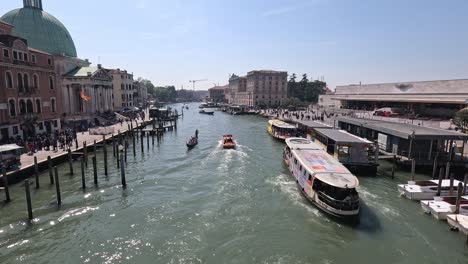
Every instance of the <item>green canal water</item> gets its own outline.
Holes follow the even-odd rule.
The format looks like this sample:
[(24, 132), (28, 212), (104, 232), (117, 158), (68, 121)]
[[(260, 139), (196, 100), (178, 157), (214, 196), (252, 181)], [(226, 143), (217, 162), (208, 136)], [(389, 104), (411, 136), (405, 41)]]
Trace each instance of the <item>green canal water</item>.
[[(38, 190), (32, 189), (32, 194), (35, 222), (31, 225), (26, 222), (27, 215), (23, 184), (12, 187), (12, 203), (0, 205), (0, 263), (245, 263), (468, 263), (468, 248), (462, 235), (451, 231), (446, 223), (439, 222), (422, 212), (418, 203), (400, 198), (395, 186), (408, 179), (408, 173), (401, 171), (393, 181), (388, 176), (389, 164), (382, 164), (377, 178), (361, 178), (360, 194), (363, 204), (360, 225), (353, 227), (341, 224), (327, 217), (309, 204), (301, 195), (281, 159), (283, 145), (266, 134), (266, 120), (256, 116), (230, 116), (217, 111), (214, 116), (199, 115), (197, 105), (192, 104), (179, 123), (177, 131), (167, 133), (162, 141), (147, 149), (142, 155), (139, 143), (136, 158), (130, 153), (128, 158), (127, 177), (128, 188), (124, 191), (120, 186), (120, 177), (113, 158), (109, 177), (103, 176), (102, 152), (98, 152), (99, 188), (92, 187), (92, 167), (87, 170), (89, 189), (81, 191), (79, 163), (75, 164), (75, 176), (69, 176), (67, 164), (60, 167), (63, 206), (58, 208), (55, 202), (55, 188), (48, 184), (48, 174), (41, 174), (42, 187)], [(236, 150), (221, 150), (220, 139), (223, 133), (233, 133), (240, 144)], [(196, 129), (200, 129), (200, 145), (188, 152), (184, 143)]]

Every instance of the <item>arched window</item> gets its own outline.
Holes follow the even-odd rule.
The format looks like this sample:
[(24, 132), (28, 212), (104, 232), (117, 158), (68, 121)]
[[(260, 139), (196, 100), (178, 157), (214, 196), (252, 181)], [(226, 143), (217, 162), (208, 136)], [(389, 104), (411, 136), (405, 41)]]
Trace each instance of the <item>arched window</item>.
[(26, 112), (26, 102), (25, 104), (24, 100), (21, 99), (19, 102), (19, 110), (20, 114), (25, 114)]
[(33, 85), (34, 87), (32, 88), (37, 89), (39, 88), (39, 83), (38, 76), (39, 75), (35, 74), (33, 76)]
[(54, 114), (56, 111), (56, 102), (55, 98), (52, 98), (51, 101), (51, 110)]
[(28, 74), (24, 74), (23, 77), (23, 81), (24, 87), (26, 90), (29, 89), (29, 76)]
[(6, 72), (6, 87), (9, 88), (13, 88), (13, 81), (11, 72)]
[(26, 106), (27, 113), (33, 113), (34, 111), (33, 101), (30, 99), (28, 99), (26, 105)]
[(36, 99), (36, 112), (39, 114), (43, 113), (42, 112), (41, 106), (41, 102), (40, 99)]
[(22, 92), (24, 91), (23, 78), (21, 73), (18, 73), (17, 77), (18, 83), (18, 89), (21, 93)]
[(12, 117), (16, 116), (16, 111), (15, 100), (11, 99), (9, 101), (9, 108), (10, 116), (12, 116)]
[(54, 80), (52, 76), (49, 76), (49, 85), (50, 89), (54, 89)]

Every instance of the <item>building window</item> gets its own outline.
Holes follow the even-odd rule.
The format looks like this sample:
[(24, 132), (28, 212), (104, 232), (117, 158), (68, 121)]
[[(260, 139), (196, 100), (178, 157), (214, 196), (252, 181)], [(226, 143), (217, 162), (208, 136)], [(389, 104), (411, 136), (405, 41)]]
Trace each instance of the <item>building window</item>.
[(26, 90), (29, 89), (29, 78), (28, 74), (24, 74), (23, 77), (23, 81), (24, 87)]
[(54, 114), (56, 111), (56, 102), (55, 98), (51, 98), (51, 110)]
[(49, 86), (52, 91), (54, 88), (54, 81), (52, 76), (49, 76)]
[(9, 88), (13, 88), (13, 83), (12, 76), (11, 72), (6, 72), (6, 87)]
[(13, 133), (14, 135), (18, 135), (19, 133), (18, 126), (13, 126)]
[(5, 58), (9, 58), (10, 57), (9, 50), (7, 49), (3, 49), (3, 55)]
[(24, 60), (27, 61), (29, 60), (28, 56), (29, 55), (25, 53), (24, 56)]
[(57, 120), (55, 120), (53, 121), (53, 125), (56, 129), (58, 127), (58, 123)]
[(36, 63), (36, 56), (35, 55), (31, 55), (32, 62), (35, 63)]
[(52, 61), (49, 57), (48, 60), (48, 65), (52, 65)]
[(15, 117), (16, 115), (16, 111), (15, 100), (11, 99), (9, 101), (9, 109), (10, 115), (11, 117)]
[(124, 84), (121, 84), (121, 90), (124, 90)]
[(38, 89), (39, 87), (38, 75), (36, 74), (34, 74), (33, 77), (33, 84), (34, 88), (33, 86), (34, 89)]
[(17, 51), (13, 51), (13, 56), (14, 60), (18, 60), (18, 52)]
[(39, 115), (40, 114), (42, 113), (41, 103), (40, 99), (36, 99), (36, 111)]
[(21, 60), (22, 62), (23, 58), (23, 53), (21, 52), (17, 53), (19, 54), (19, 60)]
[(17, 78), (18, 84), (18, 88), (19, 92), (24, 92), (23, 78), (21, 73), (18, 73)]
[(28, 99), (26, 105), (27, 114), (28, 113), (34, 113), (33, 104), (32, 100)]
[(41, 123), (38, 123), (39, 130), (43, 130), (44, 128), (43, 122), (39, 122)]
[(26, 114), (26, 102), (25, 104), (24, 100), (20, 99), (22, 100), (19, 100), (19, 111), (20, 109), (19, 113), (22, 114)]

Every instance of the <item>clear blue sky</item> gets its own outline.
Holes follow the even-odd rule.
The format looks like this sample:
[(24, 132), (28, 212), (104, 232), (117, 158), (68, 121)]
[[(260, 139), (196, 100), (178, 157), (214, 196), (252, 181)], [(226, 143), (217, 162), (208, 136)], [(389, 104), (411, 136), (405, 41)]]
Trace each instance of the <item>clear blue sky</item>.
[[(80, 58), (88, 58), (96, 65), (99, 59), (105, 67), (124, 68), (138, 76), (149, 78), (157, 85), (172, 85), (190, 87), (189, 79), (209, 79), (208, 82), (198, 84), (197, 89), (206, 89), (215, 83), (226, 84), (229, 73), (243, 74), (254, 69), (268, 69), (283, 70), (300, 75), (306, 73), (311, 77), (324, 76), (330, 87), (359, 82), (367, 83), (462, 78), (468, 78), (468, 1), (462, 0), (239, 0), (232, 1), (214, 0), (82, 0), (78, 1), (62, 0), (43, 0), (44, 9), (55, 16), (66, 25), (75, 41)], [(0, 9), (0, 14), (22, 5), (22, 0), (3, 0)]]

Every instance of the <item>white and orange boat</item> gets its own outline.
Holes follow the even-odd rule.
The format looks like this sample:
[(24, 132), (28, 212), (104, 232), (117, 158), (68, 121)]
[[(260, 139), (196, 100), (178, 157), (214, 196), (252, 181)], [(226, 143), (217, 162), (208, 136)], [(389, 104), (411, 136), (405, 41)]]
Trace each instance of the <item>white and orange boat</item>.
[(232, 135), (224, 135), (223, 138), (223, 148), (226, 149), (234, 149), (236, 147), (236, 143)]

